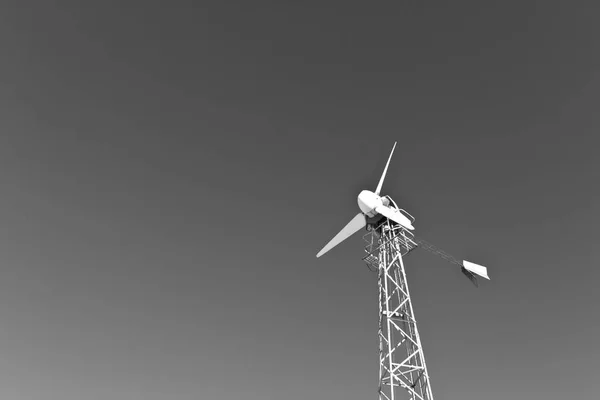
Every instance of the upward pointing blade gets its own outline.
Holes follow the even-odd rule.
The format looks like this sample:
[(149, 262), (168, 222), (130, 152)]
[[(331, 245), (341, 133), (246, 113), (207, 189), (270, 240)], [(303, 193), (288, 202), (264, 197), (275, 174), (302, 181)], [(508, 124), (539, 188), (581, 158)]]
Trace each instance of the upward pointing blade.
[(366, 227), (366, 217), (361, 213), (359, 213), (328, 243), (325, 246), (315, 257), (319, 257), (324, 254), (343, 241), (362, 228)]
[(379, 195), (381, 191), (382, 187), (387, 171), (390, 162), (395, 148), (397, 143), (398, 142), (395, 142), (387, 162), (379, 182), (375, 191), (375, 194)]

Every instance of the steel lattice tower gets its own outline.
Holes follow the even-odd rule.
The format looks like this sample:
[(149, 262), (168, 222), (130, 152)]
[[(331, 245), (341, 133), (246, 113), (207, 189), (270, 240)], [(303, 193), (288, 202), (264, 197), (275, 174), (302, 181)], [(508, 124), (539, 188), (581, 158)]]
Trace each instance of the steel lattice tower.
[(408, 398), (399, 394), (407, 392), (410, 400), (433, 400), (430, 381), (407, 282), (403, 259), (410, 251), (417, 247), (418, 243), (410, 232), (397, 224), (386, 219), (381, 225), (374, 227), (364, 237), (367, 243), (365, 261), (370, 268), (378, 272), (379, 304), (379, 383), (378, 388), (379, 400), (394, 400)]

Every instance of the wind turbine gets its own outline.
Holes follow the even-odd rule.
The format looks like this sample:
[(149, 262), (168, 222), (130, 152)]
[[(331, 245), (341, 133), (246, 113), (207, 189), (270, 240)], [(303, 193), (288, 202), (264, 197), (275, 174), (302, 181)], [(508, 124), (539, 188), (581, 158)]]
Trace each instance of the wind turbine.
[(401, 389), (408, 392), (411, 400), (433, 400), (429, 376), (406, 279), (403, 258), (411, 251), (419, 247), (427, 250), (460, 267), (461, 271), (477, 286), (476, 275), (489, 280), (486, 267), (463, 260), (462, 262), (423, 240), (415, 237), (412, 232), (415, 219), (407, 212), (397, 206), (390, 196), (381, 196), (381, 190), (397, 142), (395, 142), (375, 191), (363, 190), (358, 196), (358, 204), (360, 211), (346, 226), (317, 253), (318, 258), (364, 227), (369, 232), (363, 236), (367, 244), (365, 250), (367, 254), (363, 259), (372, 270), (378, 271), (379, 304), (379, 358), (380, 362), (378, 391), (380, 400), (396, 400)]

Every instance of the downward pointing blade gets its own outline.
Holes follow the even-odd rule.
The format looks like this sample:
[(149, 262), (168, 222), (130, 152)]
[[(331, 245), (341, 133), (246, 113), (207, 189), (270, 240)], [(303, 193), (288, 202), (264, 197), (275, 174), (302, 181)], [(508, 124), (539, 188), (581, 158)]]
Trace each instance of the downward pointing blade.
[(319, 257), (324, 254), (343, 241), (362, 228), (366, 227), (366, 217), (361, 213), (359, 213), (328, 243), (325, 246), (315, 257)]
[(379, 195), (381, 191), (382, 187), (387, 171), (390, 162), (395, 148), (397, 143), (398, 142), (395, 142), (387, 162), (379, 182), (375, 191), (375, 194)]
[(375, 208), (375, 211), (387, 218), (391, 220), (400, 224), (410, 230), (414, 230), (411, 221), (404, 215), (399, 211), (388, 207), (384, 205), (380, 205)]

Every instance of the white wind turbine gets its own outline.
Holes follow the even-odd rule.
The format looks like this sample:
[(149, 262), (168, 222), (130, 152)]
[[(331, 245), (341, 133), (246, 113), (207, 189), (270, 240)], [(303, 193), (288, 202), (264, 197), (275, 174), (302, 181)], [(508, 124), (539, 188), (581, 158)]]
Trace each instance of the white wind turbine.
[(378, 391), (380, 400), (396, 400), (400, 389), (407, 391), (411, 399), (433, 400), (431, 386), (407, 284), (403, 261), (403, 257), (417, 247), (426, 249), (450, 262), (459, 266), (461, 271), (477, 286), (476, 275), (489, 280), (486, 267), (463, 260), (462, 262), (412, 234), (414, 219), (409, 213), (398, 207), (391, 197), (379, 195), (396, 145), (395, 143), (375, 191), (363, 190), (358, 196), (358, 204), (361, 211), (318, 253), (318, 258), (362, 228), (366, 228), (369, 232), (364, 237), (368, 244), (365, 249), (367, 254), (363, 259), (371, 269), (378, 271), (379, 303), (379, 345), (380, 362)]

